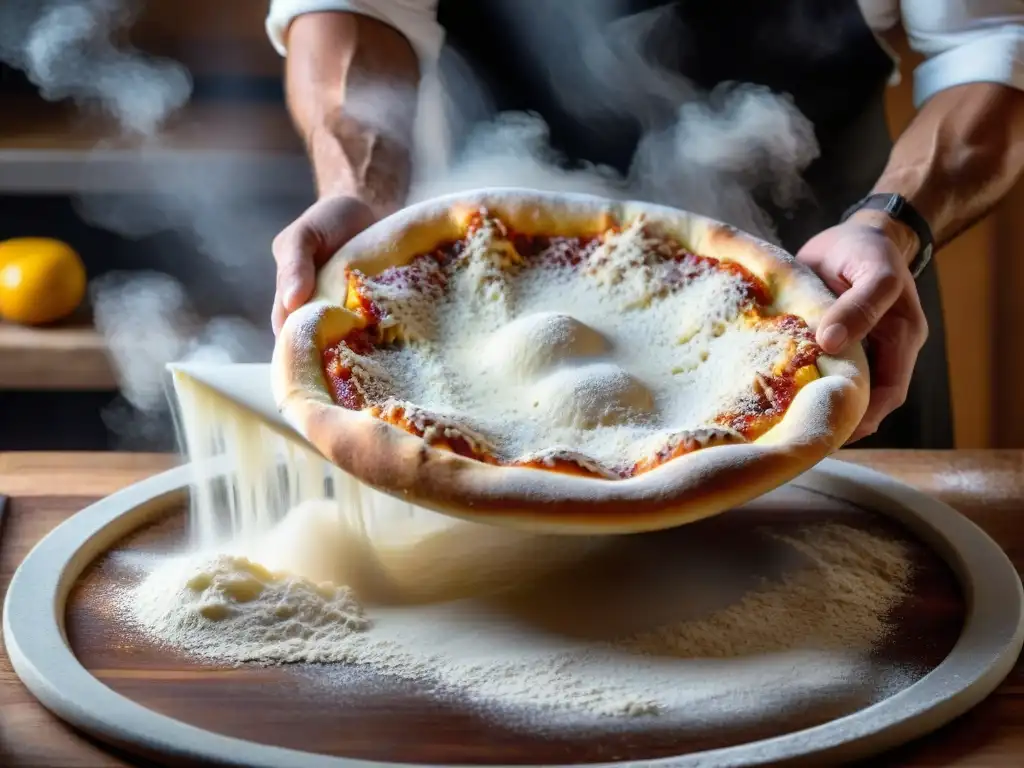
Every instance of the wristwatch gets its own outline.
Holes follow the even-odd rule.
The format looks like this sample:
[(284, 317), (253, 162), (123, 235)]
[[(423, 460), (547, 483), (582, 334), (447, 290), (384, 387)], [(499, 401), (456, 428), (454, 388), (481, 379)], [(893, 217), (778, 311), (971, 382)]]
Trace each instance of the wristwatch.
[(882, 211), (892, 219), (909, 227), (918, 236), (919, 249), (910, 263), (909, 268), (914, 279), (917, 279), (931, 260), (934, 248), (934, 241), (931, 229), (927, 221), (902, 195), (887, 193), (875, 193), (865, 197), (846, 210), (839, 221), (844, 222), (858, 210), (873, 210)]

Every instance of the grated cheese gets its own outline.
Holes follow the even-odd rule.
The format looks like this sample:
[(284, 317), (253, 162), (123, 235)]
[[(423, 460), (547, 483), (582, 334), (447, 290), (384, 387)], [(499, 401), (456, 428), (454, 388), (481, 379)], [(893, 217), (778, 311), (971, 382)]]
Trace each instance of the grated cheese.
[[(399, 404), (410, 413), (442, 415), (446, 431), (465, 427), (464, 435), (474, 444), (486, 445), (503, 461), (527, 461), (537, 456), (575, 455), (607, 467), (622, 467), (637, 462), (675, 436), (718, 427), (713, 419), (725, 411), (754, 412), (759, 385), (788, 359), (794, 337), (778, 329), (750, 324), (742, 313), (747, 303), (747, 283), (737, 274), (695, 259), (673, 260), (669, 244), (650, 235), (639, 218), (620, 232), (611, 232), (575, 267), (544, 252), (528, 263), (515, 250), (500, 223), (484, 218), (467, 243), (444, 287), (419, 291), (411, 273), (408, 280), (367, 278), (368, 297), (381, 305), (405, 345), (371, 353), (384, 372), (390, 394), (389, 407)], [(550, 249), (564, 249), (565, 243), (556, 241)]]

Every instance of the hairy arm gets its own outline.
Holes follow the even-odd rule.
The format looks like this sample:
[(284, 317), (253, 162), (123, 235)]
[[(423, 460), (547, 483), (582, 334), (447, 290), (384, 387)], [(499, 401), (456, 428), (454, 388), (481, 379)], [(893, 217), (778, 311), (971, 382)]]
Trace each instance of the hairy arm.
[(319, 197), (348, 196), (364, 202), (379, 218), (402, 206), (410, 182), (412, 133), (420, 73), (417, 56), (407, 39), (389, 25), (364, 15), (335, 11), (301, 14), (288, 27), (285, 84), (289, 112), (304, 141), (312, 164)]
[[(902, 0), (892, 4), (890, 24), (901, 22), (911, 48), (926, 59), (914, 71), (915, 103), (919, 108), (912, 122), (896, 141), (884, 169), (871, 191), (903, 194), (929, 223), (937, 246), (941, 247), (987, 214), (1003, 198), (1024, 171), (1024, 0), (986, 0), (985, 4), (948, 0)], [(912, 228), (891, 220), (884, 212), (860, 210), (849, 221), (818, 234), (805, 245), (797, 257), (813, 268), (839, 297), (820, 322), (817, 337), (826, 353), (837, 353), (848, 344), (868, 340), (871, 353), (871, 399), (852, 441), (873, 433), (885, 417), (905, 401), (919, 354), (928, 336), (928, 321), (908, 265), (921, 247)]]
[[(978, 82), (959, 85), (937, 93), (922, 108), (894, 146), (884, 171), (874, 186), (874, 191), (901, 194), (924, 216), (932, 228), (937, 247), (947, 243), (986, 215), (1011, 188), (1024, 172), (1024, 91), (1001, 83)], [(917, 250), (917, 238), (908, 228), (890, 223), (884, 215), (866, 211), (856, 214), (880, 226), (890, 228), (890, 233), (909, 260)]]

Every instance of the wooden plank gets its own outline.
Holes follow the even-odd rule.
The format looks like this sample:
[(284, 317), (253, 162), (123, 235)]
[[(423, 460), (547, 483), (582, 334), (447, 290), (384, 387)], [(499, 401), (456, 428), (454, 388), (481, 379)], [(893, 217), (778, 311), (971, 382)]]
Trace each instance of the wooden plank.
[(118, 193), (179, 193), (197, 179), (230, 180), (231, 194), (288, 195), (312, 199), (315, 193), (310, 165), (284, 105), (272, 103), (209, 102), (189, 104), (171, 118), (159, 135), (141, 144), (139, 138), (127, 136), (109, 118), (65, 104), (48, 103), (34, 97), (5, 97), (4, 119), (0, 125), (0, 193), (17, 194)]
[(1024, 303), (1020, 300), (1024, 291), (1024, 224), (1019, 213), (1024, 209), (1024, 180), (1016, 185), (997, 211), (997, 262), (995, 271), (998, 276), (998, 298), (995, 303), (997, 315), (992, 342), (999, 355), (994, 356), (995, 376), (995, 411), (1000, 416), (996, 425), (996, 439), (998, 447), (1013, 448), (1024, 448), (1024, 400), (1021, 396), (1021, 383), (1024, 378), (1024, 355)]
[[(105, 453), (0, 453), (0, 492), (15, 496), (15, 506), (0, 544), (0, 597), (17, 564), (42, 536), (96, 496), (109, 493), (176, 463), (173, 455)], [(904, 452), (903, 451), (842, 451), (838, 458), (882, 470), (952, 504), (985, 529), (1005, 549), (1020, 570), (1024, 567), (1024, 530), (1019, 523), (1019, 511), (1024, 502), (1024, 451)], [(928, 737), (868, 762), (863, 766), (1016, 766), (1024, 762), (1024, 713), (1020, 695), (1024, 672), (1020, 665), (1000, 688), (972, 711)], [(137, 760), (127, 761), (73, 732), (46, 712), (20, 684), (0, 648), (0, 720), (4, 725), (0, 746), (0, 764), (17, 768), (61, 765), (100, 768), (140, 764)], [(129, 685), (128, 678), (106, 675), (108, 684)], [(172, 675), (160, 684), (177, 685)], [(175, 701), (168, 699), (163, 706), (176, 706)], [(18, 503), (23, 496), (34, 497)]]
[[(71, 452), (0, 452), (0, 493), (13, 497), (24, 497), (66, 495), (78, 497), (102, 497), (177, 465), (180, 460), (175, 454), (154, 453)], [(55, 487), (54, 478), (60, 478)]]
[(0, 390), (13, 389), (68, 391), (115, 391), (119, 387), (104, 339), (88, 322), (71, 322), (65, 324), (36, 328), (0, 323)]
[[(146, 140), (148, 149), (302, 154), (303, 148), (284, 104), (269, 102), (225, 102), (190, 102), (169, 119), (156, 140)], [(4, 103), (4, 119), (0, 126), (0, 150), (91, 150), (101, 147), (127, 149), (140, 147), (140, 139), (123, 134), (119, 126), (108, 116), (93, 110), (84, 110), (68, 102), (48, 102), (39, 97), (7, 96)]]
[[(105, 747), (97, 745), (51, 715), (21, 684), (14, 672), (6, 653), (0, 648), (0, 764), (6, 768), (48, 768), (59, 766), (70, 768), (126, 768), (132, 764), (115, 756)], [(46, 533), (92, 499), (86, 498), (60, 497), (58, 503), (42, 504), (29, 515), (20, 515), (17, 500), (12, 504), (0, 543), (0, 594), (4, 595), (18, 563)], [(56, 491), (61, 490), (51, 479), (50, 486)]]
[(179, 150), (140, 151), (126, 150), (0, 150), (0, 194), (158, 194), (179, 193), (188, 187), (183, 180), (209, 179), (228, 187), (230, 194), (289, 196), (307, 200), (314, 200), (315, 192), (310, 165), (304, 156), (279, 153)]

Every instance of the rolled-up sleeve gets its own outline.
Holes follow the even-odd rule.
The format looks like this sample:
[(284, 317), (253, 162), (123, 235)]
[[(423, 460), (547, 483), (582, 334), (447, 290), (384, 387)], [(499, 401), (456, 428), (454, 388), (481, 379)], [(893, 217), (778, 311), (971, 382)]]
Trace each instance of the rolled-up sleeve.
[(914, 72), (914, 103), (919, 107), (938, 92), (959, 85), (976, 82), (999, 83), (1024, 90), (1024, 0), (901, 0), (901, 15), (911, 48), (926, 57)]
[(371, 17), (391, 26), (407, 38), (422, 62), (426, 63), (436, 61), (443, 43), (444, 33), (437, 21), (437, 0), (271, 0), (266, 21), (267, 33), (274, 48), (283, 56), (287, 55), (286, 32), (292, 21), (302, 14), (318, 12), (349, 12)]

